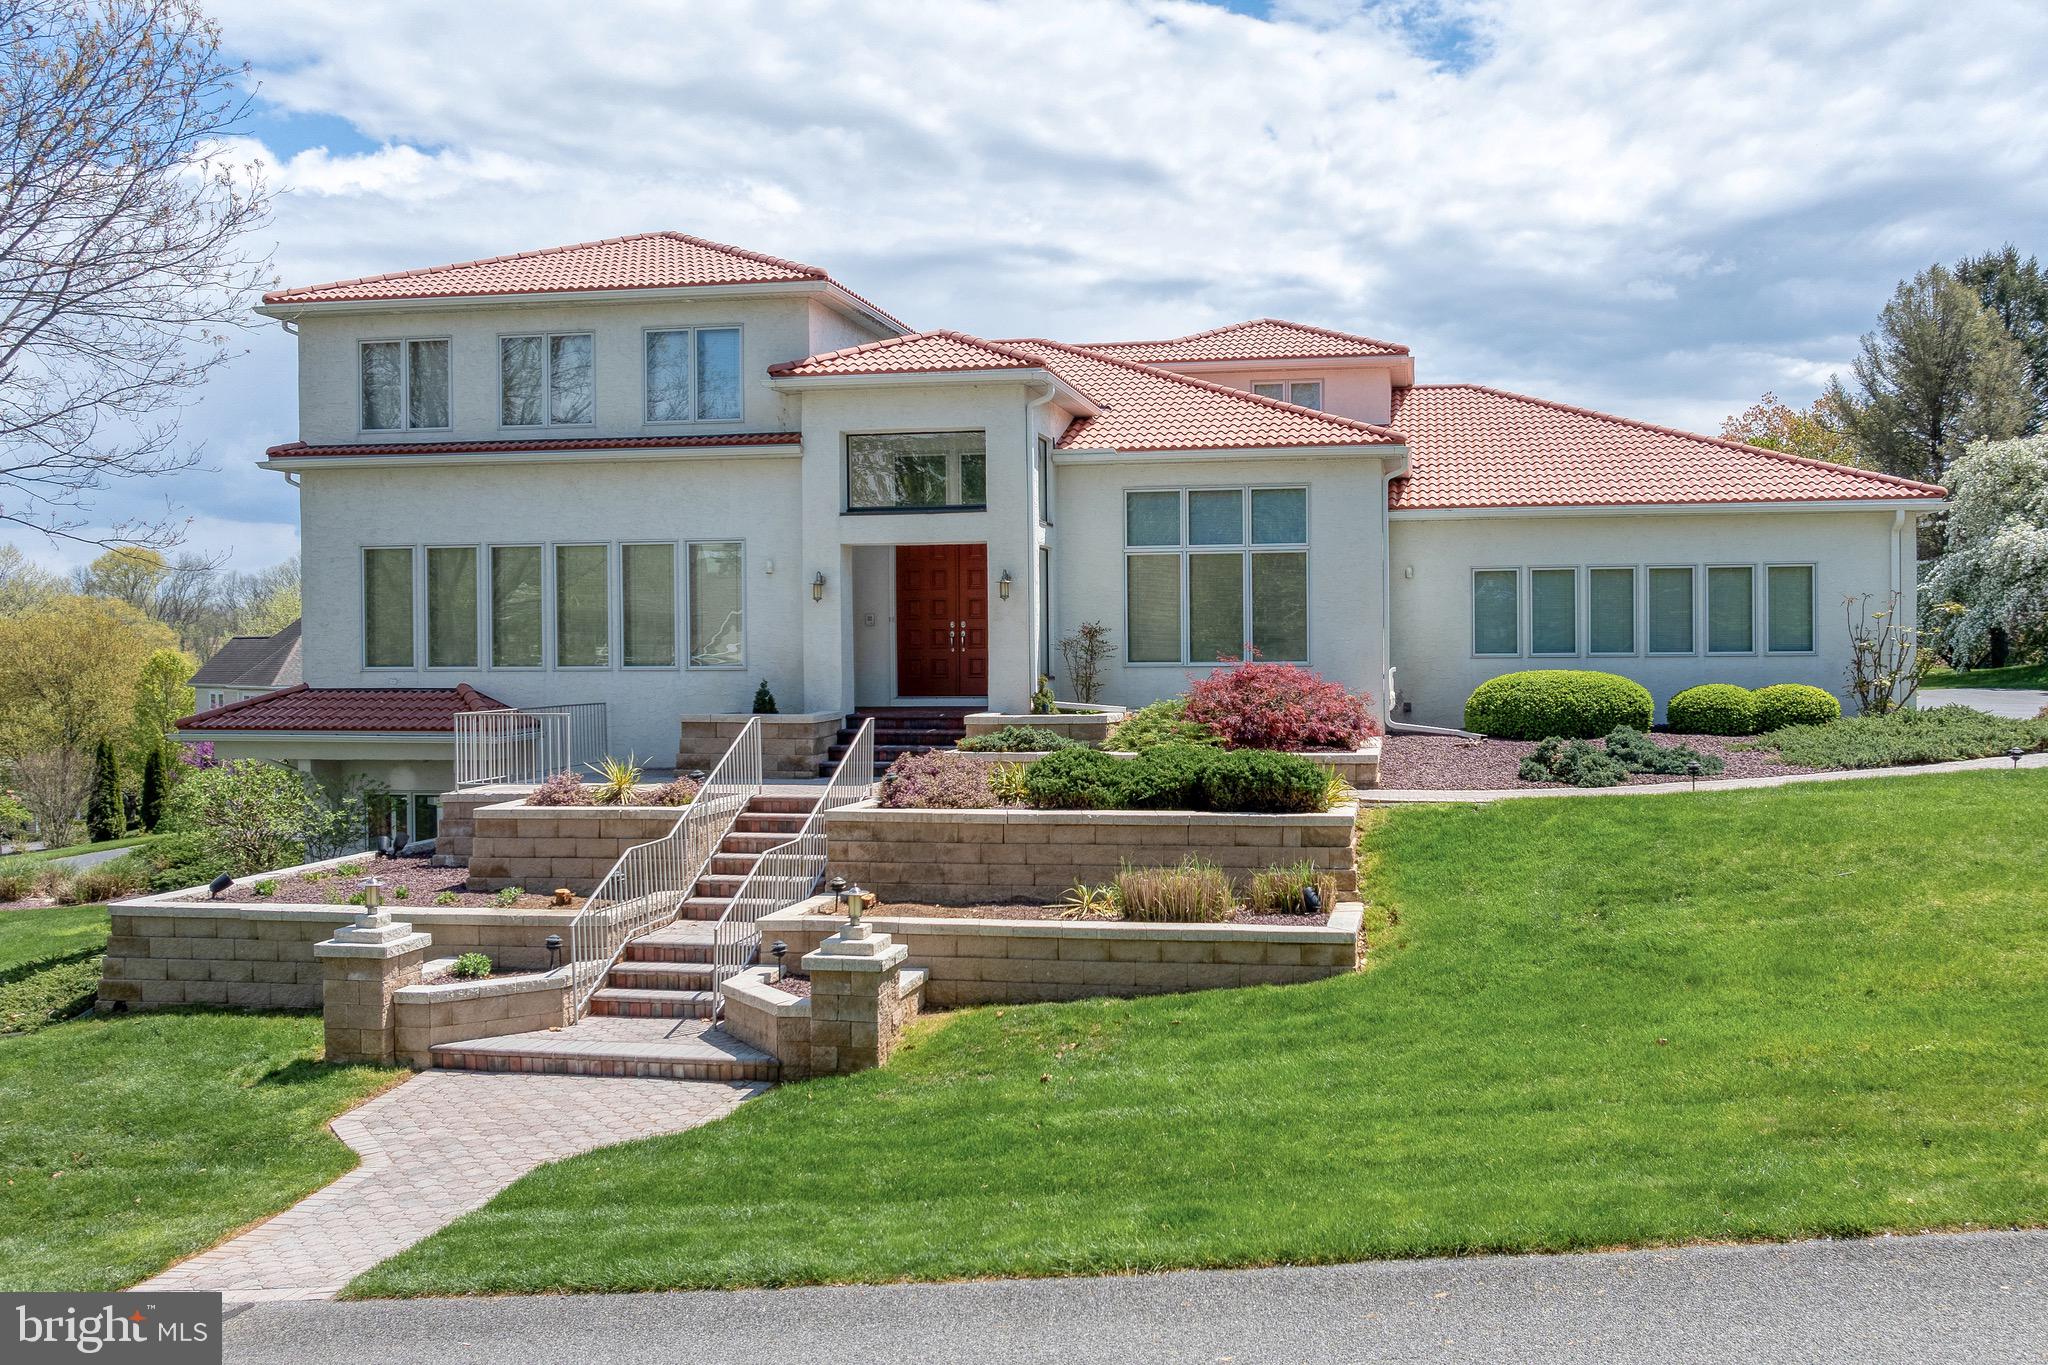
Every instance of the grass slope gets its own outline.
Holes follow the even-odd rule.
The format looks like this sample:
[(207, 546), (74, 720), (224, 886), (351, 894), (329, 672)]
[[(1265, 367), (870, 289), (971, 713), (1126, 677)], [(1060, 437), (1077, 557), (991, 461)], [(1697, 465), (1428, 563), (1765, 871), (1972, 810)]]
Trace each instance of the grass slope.
[(153, 843), (161, 836), (151, 834), (137, 834), (111, 840), (57, 847), (9, 855), (0, 861), (0, 870), (15, 864), (32, 864), (92, 852), (138, 848)]
[(1965, 673), (1939, 668), (1930, 671), (1921, 684), (1923, 689), (1964, 688), (2019, 689), (2048, 689), (2048, 663), (1978, 669)]
[(96, 991), (109, 930), (107, 909), (102, 904), (0, 912), (0, 1035), (31, 1030), (89, 1008)]
[(1522, 1251), (2048, 1222), (2048, 912), (2038, 877), (2048, 772), (1970, 774), (1678, 796), (1601, 798), (1396, 810), (1368, 835), (1376, 933), (1371, 971), (1307, 986), (977, 1011), (928, 1022), (885, 1070), (783, 1088), (704, 1129), (590, 1153), (531, 1174), (487, 1206), (357, 1280), (354, 1296), (762, 1285), (1314, 1262), (1487, 1250)]

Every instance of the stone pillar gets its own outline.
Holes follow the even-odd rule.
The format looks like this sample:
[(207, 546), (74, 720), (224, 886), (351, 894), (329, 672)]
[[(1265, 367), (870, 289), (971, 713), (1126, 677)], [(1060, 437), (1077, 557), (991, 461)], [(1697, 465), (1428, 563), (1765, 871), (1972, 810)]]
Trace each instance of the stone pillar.
[(810, 1067), (812, 1075), (844, 1074), (885, 1064), (901, 1034), (904, 1022), (900, 975), (909, 951), (885, 934), (872, 933), (863, 921), (853, 923), (823, 940), (817, 949), (802, 958), (802, 967), (811, 979), (810, 1014)]
[(323, 966), (323, 1006), (326, 1059), (331, 1062), (364, 1062), (389, 1065), (397, 1060), (394, 994), (401, 987), (419, 984), (425, 951), (432, 941), (428, 933), (414, 932), (410, 923), (394, 922), (382, 908), (368, 911), (312, 949)]

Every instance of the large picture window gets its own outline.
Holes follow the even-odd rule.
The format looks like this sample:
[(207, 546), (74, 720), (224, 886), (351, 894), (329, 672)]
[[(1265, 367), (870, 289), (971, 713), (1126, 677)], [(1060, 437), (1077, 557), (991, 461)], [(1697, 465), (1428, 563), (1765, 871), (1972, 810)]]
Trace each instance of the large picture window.
[(986, 440), (982, 431), (858, 434), (846, 437), (847, 503), (848, 511), (979, 510), (986, 505)]
[(493, 668), (537, 668), (543, 664), (543, 549), (539, 545), (495, 546), (490, 549), (491, 655)]
[(420, 339), (416, 340), (363, 342), (360, 347), (360, 427), (367, 431), (450, 427), (450, 342), (445, 339)]
[(366, 667), (411, 669), (415, 664), (413, 578), (415, 553), (409, 548), (368, 548), (363, 551), (364, 632), (365, 640), (364, 662)]
[(555, 550), (555, 664), (562, 668), (605, 667), (610, 665), (609, 552), (607, 545), (558, 545)]
[(1804, 653), (1814, 650), (1814, 570), (1812, 565), (1772, 565), (1767, 570), (1768, 647), (1771, 652)]
[(429, 667), (475, 667), (478, 663), (478, 597), (477, 550), (473, 547), (429, 547), (426, 551), (427, 587), (427, 660)]
[(593, 337), (587, 333), (501, 337), (501, 424), (505, 426), (588, 425), (594, 420), (594, 380)]
[(688, 604), (690, 624), (690, 665), (699, 668), (738, 668), (744, 666), (743, 548), (740, 542), (693, 542), (688, 547)]
[(1305, 660), (1307, 656), (1307, 491), (1301, 488), (1135, 490), (1126, 493), (1126, 636), (1129, 659), (1136, 663), (1210, 664), (1226, 659)]
[(670, 544), (624, 544), (619, 551), (623, 626), (623, 663), (625, 667), (672, 667), (676, 661), (676, 548)]

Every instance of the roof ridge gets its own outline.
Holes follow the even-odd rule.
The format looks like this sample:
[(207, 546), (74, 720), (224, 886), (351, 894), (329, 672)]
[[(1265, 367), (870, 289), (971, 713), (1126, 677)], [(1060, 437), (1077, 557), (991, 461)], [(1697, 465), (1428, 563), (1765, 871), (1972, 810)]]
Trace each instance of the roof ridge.
[(908, 333), (894, 337), (883, 338), (770, 366), (769, 374), (788, 374), (809, 365), (837, 360), (937, 338), (941, 338), (985, 349), (1032, 366), (1040, 364), (1036, 358), (1014, 351), (999, 343), (954, 329), (941, 328)]
[(1191, 342), (1263, 325), (1282, 326), (1336, 339), (1387, 348), (1402, 354), (1409, 354), (1407, 345), (1368, 336), (1271, 316), (1264, 316), (1193, 332), (1179, 337), (1132, 341), (1119, 341), (1085, 344), (1083, 348), (1092, 349), (1107, 346), (1131, 347), (1166, 346)]
[(1405, 443), (1405, 439), (1394, 429), (1265, 397), (1087, 347), (1043, 338), (1019, 338), (1003, 344), (1025, 343), (1046, 346), (1118, 366), (1179, 384), (1260, 406), (1320, 420), (1336, 426), (1369, 432), (1381, 438), (1381, 443)]
[(1632, 418), (1487, 385), (1465, 382), (1441, 382), (1428, 384), (1399, 386), (1394, 392), (1404, 388), (1465, 389), (1659, 434), (1703, 442), (1747, 454), (1761, 455), (1795, 465), (1850, 474), (1876, 481), (1927, 492), (1932, 495), (1946, 497), (1948, 490), (1944, 487), (1883, 472), (1814, 458)]

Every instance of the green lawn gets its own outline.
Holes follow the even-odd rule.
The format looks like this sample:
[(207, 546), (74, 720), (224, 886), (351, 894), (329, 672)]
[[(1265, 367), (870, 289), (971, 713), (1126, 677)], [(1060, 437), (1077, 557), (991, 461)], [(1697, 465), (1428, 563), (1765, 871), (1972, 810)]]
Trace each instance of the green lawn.
[(134, 848), (154, 842), (160, 836), (152, 834), (136, 834), (117, 839), (73, 845), (14, 854), (0, 860), (0, 865), (36, 863), (91, 852)]
[(1306, 986), (966, 1012), (926, 1022), (887, 1069), (782, 1088), (703, 1129), (589, 1154), (533, 1173), (487, 1206), (355, 1282), (355, 1296), (633, 1289), (1105, 1272), (2048, 1222), (2048, 916), (2040, 872), (2048, 771), (1800, 785), (1776, 790), (1398, 809), (1368, 834), (1375, 964), (1365, 973)]
[(1923, 689), (1964, 688), (2029, 689), (2048, 689), (2048, 663), (1991, 669), (1978, 669), (1965, 673), (1939, 668), (1932, 670), (1922, 682)]
[[(318, 1016), (190, 1011), (28, 1023), (34, 1032), (0, 1034), (0, 1253), (0, 1290), (107, 1290), (126, 1285), (289, 1205), (354, 1166), (357, 1158), (324, 1125), (404, 1073), (318, 1064), (322, 1027)], [(88, 1000), (107, 933), (104, 907), (67, 907), (0, 913), (0, 1017), (12, 1013), (17, 1000), (61, 1000), (82, 980)]]

